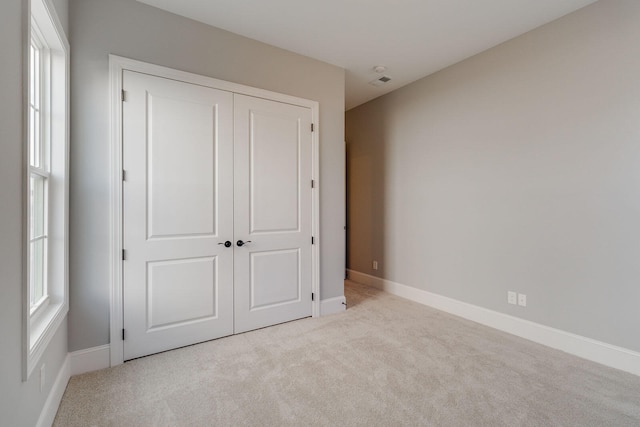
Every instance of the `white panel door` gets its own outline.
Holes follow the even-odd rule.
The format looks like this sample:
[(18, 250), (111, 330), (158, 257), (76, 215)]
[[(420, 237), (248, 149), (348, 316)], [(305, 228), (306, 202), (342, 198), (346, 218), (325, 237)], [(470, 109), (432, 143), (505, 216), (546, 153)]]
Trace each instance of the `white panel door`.
[[(234, 233), (235, 253), (234, 258), (235, 334), (308, 316), (312, 314), (312, 256), (311, 249), (312, 227), (312, 158), (311, 109), (258, 98), (234, 94), (234, 164), (235, 208)], [(240, 246), (240, 241), (247, 243)]]
[(123, 163), (126, 176), (123, 183), (123, 240), (126, 256), (123, 269), (124, 326), (126, 333), (124, 344), (124, 360), (233, 334), (233, 247), (224, 247), (224, 241), (233, 241), (233, 93), (134, 72), (124, 71), (123, 82), (126, 98), (123, 104)]

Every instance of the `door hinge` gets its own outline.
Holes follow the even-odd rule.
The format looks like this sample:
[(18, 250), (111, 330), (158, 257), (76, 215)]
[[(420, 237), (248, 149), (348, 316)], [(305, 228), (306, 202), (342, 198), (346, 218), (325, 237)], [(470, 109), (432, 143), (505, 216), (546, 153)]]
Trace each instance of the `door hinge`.
[(122, 339), (124, 342), (125, 338), (125, 329), (122, 329)]
[(311, 123), (311, 132), (314, 132), (314, 125), (315, 124)]
[(311, 239), (311, 243), (313, 246), (314, 242), (314, 238), (312, 235)]
[(126, 260), (126, 253), (124, 248), (122, 251), (122, 259), (123, 261)]
[(312, 293), (311, 297), (312, 296), (311, 300), (312, 298), (312, 301), (315, 301), (315, 293)]
[(122, 170), (122, 181), (126, 181), (126, 171), (124, 170)]
[(122, 102), (125, 102), (126, 98), (126, 93), (124, 89), (122, 89), (121, 94), (121, 98)]
[(315, 183), (314, 180), (311, 180), (311, 188), (314, 188), (315, 187)]

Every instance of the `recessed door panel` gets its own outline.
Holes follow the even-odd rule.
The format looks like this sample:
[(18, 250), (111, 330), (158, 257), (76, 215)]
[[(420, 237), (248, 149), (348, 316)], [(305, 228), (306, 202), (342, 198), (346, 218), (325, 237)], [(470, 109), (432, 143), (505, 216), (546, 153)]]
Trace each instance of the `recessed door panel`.
[(124, 353), (125, 360), (233, 334), (233, 249), (218, 244), (233, 238), (233, 99), (231, 93), (177, 81), (128, 71), (123, 74), (123, 84), (126, 96), (123, 106), (123, 162), (125, 173), (123, 188), (124, 245), (126, 258), (123, 265), (123, 297), (125, 338)]
[(274, 114), (270, 112), (258, 110), (250, 113), (249, 134), (250, 178), (250, 213), (251, 233), (270, 232), (299, 231), (299, 186), (300, 172), (299, 167), (300, 145), (300, 119), (294, 116)]
[(215, 318), (217, 311), (217, 297), (218, 285), (216, 267), (216, 256), (196, 259), (148, 262), (147, 286), (148, 316), (148, 331), (171, 327), (180, 326), (190, 322), (202, 321)]
[(251, 253), (250, 260), (250, 272), (251, 311), (268, 308), (280, 305), (299, 302), (301, 297), (300, 264), (300, 249), (291, 249), (289, 250), (282, 250), (258, 252)]
[(190, 99), (174, 99), (147, 92), (147, 127), (148, 131), (147, 150), (147, 194), (149, 238), (195, 235), (216, 234), (215, 226), (217, 217), (215, 208), (216, 184), (216, 151), (217, 105), (195, 102)]

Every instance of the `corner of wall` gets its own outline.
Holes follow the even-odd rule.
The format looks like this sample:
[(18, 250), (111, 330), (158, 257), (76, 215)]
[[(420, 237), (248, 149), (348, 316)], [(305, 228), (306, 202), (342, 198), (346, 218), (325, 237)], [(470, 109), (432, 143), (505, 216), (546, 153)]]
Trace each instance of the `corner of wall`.
[(519, 318), (409, 286), (349, 269), (348, 275), (350, 280), (362, 284), (374, 287), (389, 293), (466, 319), (576, 356), (588, 360), (640, 376), (640, 353), (627, 349)]

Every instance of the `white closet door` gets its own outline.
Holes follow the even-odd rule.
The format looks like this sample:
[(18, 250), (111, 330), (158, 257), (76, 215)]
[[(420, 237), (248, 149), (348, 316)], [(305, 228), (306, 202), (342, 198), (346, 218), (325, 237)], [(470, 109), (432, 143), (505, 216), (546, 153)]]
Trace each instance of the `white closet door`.
[[(235, 334), (246, 331), (309, 316), (312, 312), (312, 262), (311, 258), (312, 218), (312, 158), (311, 109), (269, 100), (234, 94), (234, 133), (235, 238), (234, 280)], [(238, 241), (248, 242), (240, 247)]]
[(233, 246), (227, 247), (220, 244), (233, 238), (233, 95), (228, 92), (125, 70), (123, 80), (126, 97), (123, 106), (123, 161), (126, 177), (123, 183), (124, 246), (126, 255), (124, 263), (124, 360), (228, 335), (233, 333)]

